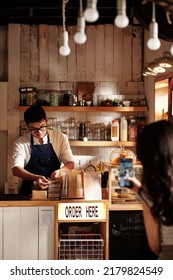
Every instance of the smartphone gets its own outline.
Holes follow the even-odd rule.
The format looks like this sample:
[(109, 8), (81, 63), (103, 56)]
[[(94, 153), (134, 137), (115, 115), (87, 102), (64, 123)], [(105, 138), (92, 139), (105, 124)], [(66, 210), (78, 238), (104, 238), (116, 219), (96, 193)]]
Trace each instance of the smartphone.
[(131, 158), (121, 158), (120, 161), (120, 168), (119, 172), (120, 182), (119, 180), (120, 187), (123, 187), (132, 188), (133, 186), (132, 182), (128, 180), (128, 177), (133, 177), (133, 159)]

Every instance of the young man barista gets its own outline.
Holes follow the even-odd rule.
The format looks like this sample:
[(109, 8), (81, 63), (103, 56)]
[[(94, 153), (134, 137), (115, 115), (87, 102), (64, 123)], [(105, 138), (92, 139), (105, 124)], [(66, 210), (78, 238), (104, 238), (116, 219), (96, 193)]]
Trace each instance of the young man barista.
[(13, 175), (18, 177), (22, 179), (21, 190), (21, 195), (30, 195), (32, 192), (33, 183), (36, 182), (37, 186), (42, 190), (47, 189), (49, 184), (51, 180), (57, 180), (60, 176), (60, 170), (70, 170), (74, 168), (74, 160), (67, 136), (61, 132), (49, 130), (47, 128), (47, 122), (48, 122), (45, 111), (41, 106), (33, 105), (28, 108), (24, 113), (24, 120), (26, 123), (29, 132), (22, 136), (17, 139), (14, 144), (12, 158), (12, 171)]

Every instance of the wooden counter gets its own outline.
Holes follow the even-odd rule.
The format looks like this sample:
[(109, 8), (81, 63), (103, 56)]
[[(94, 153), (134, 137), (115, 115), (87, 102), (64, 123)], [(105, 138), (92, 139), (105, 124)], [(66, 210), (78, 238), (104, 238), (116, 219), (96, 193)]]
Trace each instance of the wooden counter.
[(110, 205), (108, 200), (103, 200), (95, 201), (91, 200), (87, 201), (83, 199), (67, 199), (55, 200), (51, 200), (45, 199), (47, 200), (1, 200), (0, 203), (0, 207), (6, 207), (25, 206), (56, 206), (60, 203), (76, 203), (81, 202), (79, 203), (94, 202), (103, 202), (108, 203), (108, 209), (111, 210), (142, 210), (142, 205), (139, 203), (125, 203), (121, 204), (121, 203), (112, 204)]
[[(58, 259), (59, 242), (60, 238), (59, 233), (59, 229), (60, 225), (72, 223), (97, 223), (99, 227), (99, 231), (104, 241), (104, 259), (109, 259), (109, 251), (110, 243), (109, 239), (110, 223), (110, 216), (114, 212), (118, 214), (119, 212), (123, 215), (127, 212), (134, 217), (136, 211), (141, 212), (142, 208), (140, 204), (127, 204), (129, 203), (109, 205), (109, 200), (87, 201), (83, 199), (72, 199), (50, 200), (46, 199), (46, 200), (23, 200), (0, 201), (0, 238), (2, 241), (0, 245), (0, 259)], [(67, 211), (76, 211), (74, 214)]]

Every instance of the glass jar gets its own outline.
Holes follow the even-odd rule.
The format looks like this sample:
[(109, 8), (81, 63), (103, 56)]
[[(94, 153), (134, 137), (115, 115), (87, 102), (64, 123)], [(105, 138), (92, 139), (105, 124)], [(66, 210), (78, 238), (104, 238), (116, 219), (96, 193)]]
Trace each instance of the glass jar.
[(33, 92), (26, 92), (26, 105), (29, 106), (34, 105), (36, 101), (36, 94), (33, 90)]
[(54, 91), (50, 93), (50, 106), (58, 106), (58, 92), (56, 91)]
[(137, 119), (131, 119), (130, 122), (128, 129), (129, 141), (136, 141), (136, 140), (138, 133), (138, 126), (136, 120)]

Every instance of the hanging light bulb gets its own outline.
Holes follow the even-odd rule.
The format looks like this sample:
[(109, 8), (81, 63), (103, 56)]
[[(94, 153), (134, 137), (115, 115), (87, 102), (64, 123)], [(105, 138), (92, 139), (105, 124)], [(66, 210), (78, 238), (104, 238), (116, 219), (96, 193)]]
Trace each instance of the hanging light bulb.
[(82, 44), (86, 42), (87, 38), (85, 32), (85, 19), (82, 15), (82, 17), (78, 17), (77, 22), (77, 31), (75, 35), (74, 36), (74, 41), (79, 44)]
[(62, 0), (62, 7), (63, 23), (63, 29), (61, 37), (62, 44), (59, 49), (59, 53), (63, 56), (67, 56), (69, 55), (71, 51), (69, 46), (68, 43), (68, 32), (66, 31), (65, 20), (65, 11), (66, 3), (69, 1), (67, 0)]
[(126, 0), (117, 0), (117, 16), (115, 18), (114, 22), (116, 26), (120, 28), (124, 28), (128, 26), (129, 22), (129, 20), (126, 14)]
[(97, 8), (97, 0), (87, 0), (87, 7), (84, 12), (84, 16), (86, 21), (90, 22), (94, 22), (98, 20), (99, 16), (99, 14)]
[(152, 5), (153, 5), (152, 14), (152, 20), (149, 26), (150, 37), (147, 43), (148, 48), (151, 50), (156, 50), (160, 48), (161, 43), (158, 37), (158, 25), (156, 21), (155, 14), (155, 2), (153, 2)]
[(63, 56), (67, 56), (69, 55), (71, 51), (68, 44), (68, 33), (67, 31), (63, 31), (62, 34), (62, 44), (59, 49), (59, 53)]
[(77, 19), (77, 31), (75, 35), (74, 36), (74, 41), (79, 44), (82, 44), (86, 42), (87, 38), (85, 32), (85, 19), (83, 15), (82, 6), (82, 0), (80, 0), (80, 6), (79, 15)]

